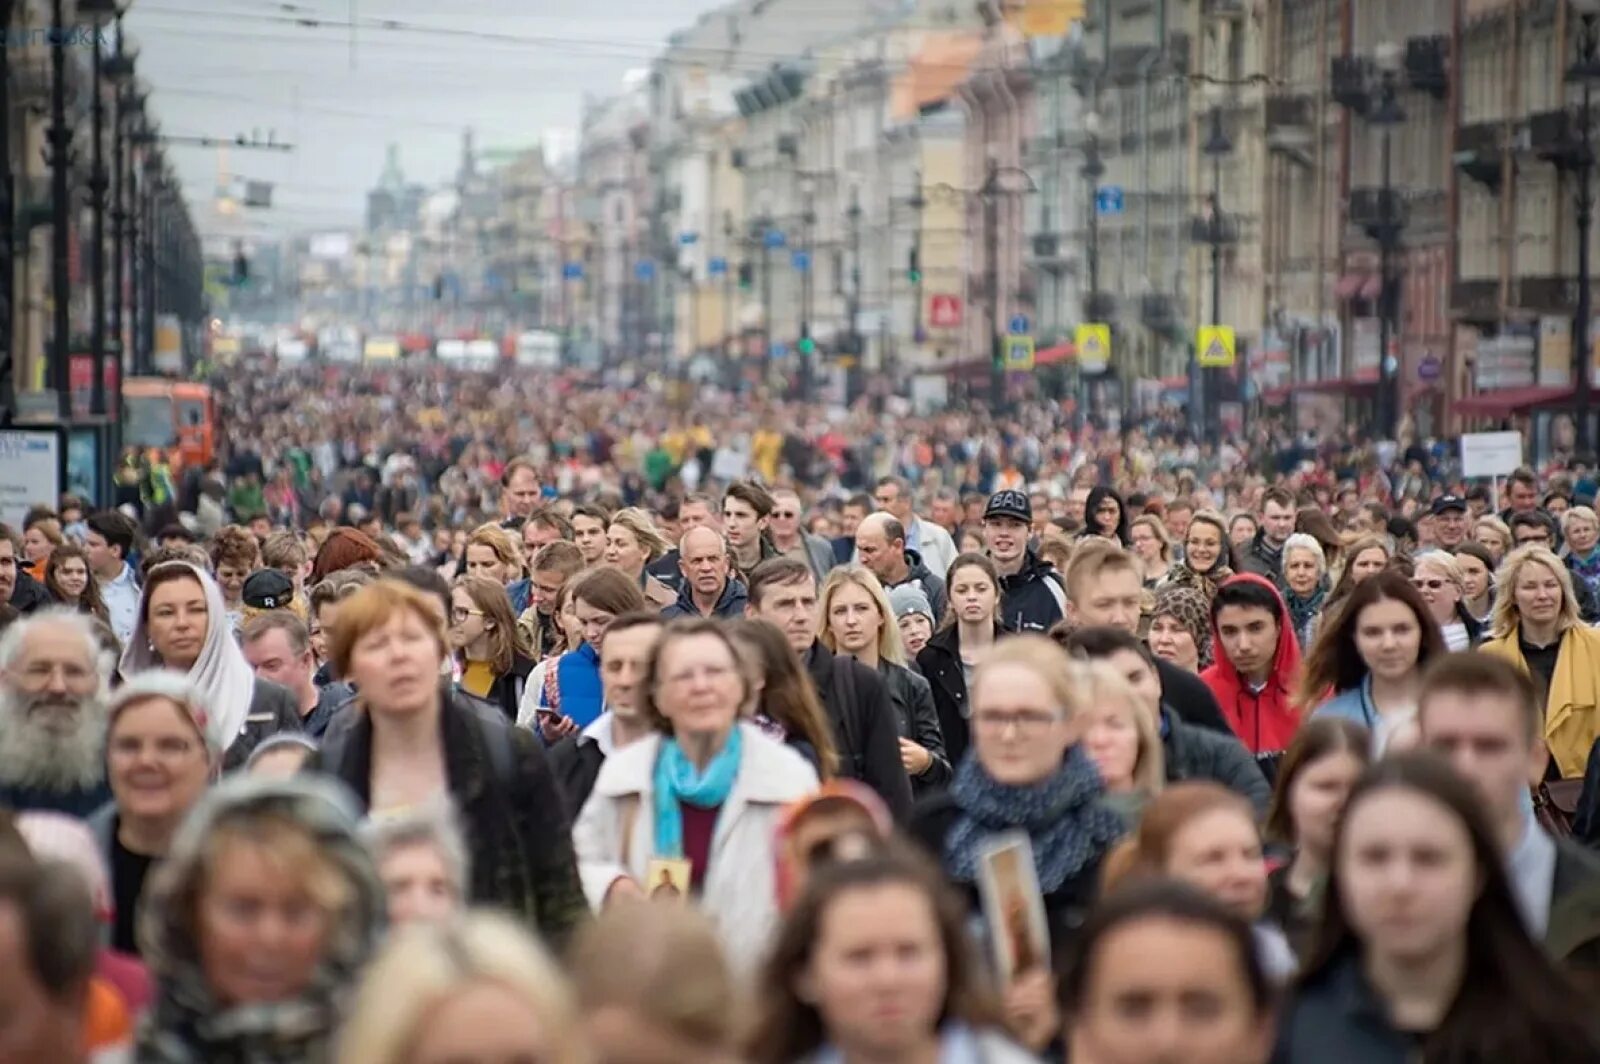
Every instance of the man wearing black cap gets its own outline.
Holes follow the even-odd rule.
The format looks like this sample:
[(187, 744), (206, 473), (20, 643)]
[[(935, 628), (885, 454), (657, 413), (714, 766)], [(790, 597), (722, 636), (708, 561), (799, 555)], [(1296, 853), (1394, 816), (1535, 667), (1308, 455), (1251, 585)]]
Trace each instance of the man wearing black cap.
[(1065, 616), (1066, 602), (1065, 592), (1053, 568), (1038, 557), (1028, 546), (1032, 514), (1031, 502), (1027, 494), (1014, 490), (1003, 490), (991, 496), (984, 511), (983, 534), (988, 553), (1000, 574), (1002, 587), (1001, 622), (1005, 627), (1018, 631), (1046, 632)]
[(294, 586), (292, 580), (280, 570), (268, 568), (255, 570), (245, 581), (240, 595), (244, 606), (259, 610), (269, 610), (289, 608), (294, 596)]
[(1467, 515), (1468, 505), (1465, 498), (1451, 494), (1441, 496), (1433, 501), (1430, 512), (1433, 517), (1434, 539), (1443, 550), (1452, 551), (1466, 540), (1469, 526)]

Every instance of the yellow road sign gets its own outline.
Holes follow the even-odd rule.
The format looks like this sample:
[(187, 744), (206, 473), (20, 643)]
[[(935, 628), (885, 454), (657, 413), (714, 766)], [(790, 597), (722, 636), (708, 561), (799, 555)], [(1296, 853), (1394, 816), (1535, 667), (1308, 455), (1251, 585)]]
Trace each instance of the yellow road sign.
[(1071, 26), (1085, 17), (1085, 0), (1025, 0), (1014, 11), (1012, 18), (1018, 29), (1025, 37), (1062, 36), (1070, 32)]
[(1007, 371), (1031, 371), (1034, 367), (1035, 343), (1033, 336), (1008, 336), (1004, 342), (1005, 367)]
[(1198, 331), (1197, 346), (1197, 362), (1201, 368), (1229, 368), (1235, 365), (1236, 357), (1236, 338), (1234, 328), (1227, 326), (1213, 326), (1200, 326)]
[(1075, 337), (1075, 345), (1080, 372), (1095, 374), (1103, 373), (1109, 365), (1112, 357), (1112, 345), (1110, 325), (1103, 323), (1088, 323), (1077, 326)]

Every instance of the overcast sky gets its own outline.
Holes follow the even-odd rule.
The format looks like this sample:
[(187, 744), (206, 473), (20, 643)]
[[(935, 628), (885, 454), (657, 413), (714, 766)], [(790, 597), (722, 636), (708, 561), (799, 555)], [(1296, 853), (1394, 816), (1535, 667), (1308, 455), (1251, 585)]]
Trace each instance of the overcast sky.
[(602, 97), (619, 89), (627, 72), (647, 66), (671, 32), (720, 4), (714, 0), (304, 0), (134, 0), (124, 25), (140, 46), (138, 73), (152, 85), (151, 106), (165, 133), (228, 137), (255, 132), (295, 144), (292, 155), (229, 150), (226, 173), (277, 183), (273, 211), (251, 213), (249, 223), (220, 223), (209, 202), (221, 168), (216, 150), (175, 146), (169, 150), (202, 230), (226, 224), (230, 235), (268, 236), (293, 231), (360, 224), (365, 194), (381, 173), (387, 144), (397, 143), (406, 177), (432, 184), (456, 172), (463, 129), (473, 127), (480, 148), (493, 151), (572, 142), (585, 94)]

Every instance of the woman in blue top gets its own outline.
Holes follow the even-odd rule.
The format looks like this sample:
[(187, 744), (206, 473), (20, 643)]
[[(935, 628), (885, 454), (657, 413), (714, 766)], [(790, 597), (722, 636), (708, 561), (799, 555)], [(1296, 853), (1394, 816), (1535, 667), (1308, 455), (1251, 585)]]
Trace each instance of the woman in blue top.
[(582, 626), (583, 642), (577, 649), (539, 663), (528, 677), (517, 716), (517, 724), (535, 729), (550, 743), (586, 728), (599, 717), (604, 708), (599, 669), (599, 652), (609, 625), (618, 616), (646, 609), (646, 600), (635, 581), (618, 569), (603, 566), (573, 577), (571, 597), (576, 616)]
[(1343, 605), (1329, 617), (1305, 661), (1299, 704), (1315, 708), (1315, 716), (1337, 716), (1361, 724), (1373, 734), (1374, 754), (1383, 752), (1393, 735), (1415, 717), (1422, 670), (1431, 660), (1447, 652), (1440, 629), (1420, 594), (1402, 573), (1388, 569), (1357, 585)]

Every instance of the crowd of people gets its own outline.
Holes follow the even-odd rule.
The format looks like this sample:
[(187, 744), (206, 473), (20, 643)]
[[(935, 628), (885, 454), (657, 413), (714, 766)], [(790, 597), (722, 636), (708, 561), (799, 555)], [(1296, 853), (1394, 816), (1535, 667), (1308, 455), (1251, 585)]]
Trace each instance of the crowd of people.
[(1571, 457), (1492, 486), (1465, 484), (1433, 447), (1187, 446), (1158, 426), (1114, 440), (1037, 408), (1000, 422), (978, 413), (815, 412), (771, 403), (710, 420), (641, 384), (638, 402), (549, 382), (561, 401), (520, 406), (519, 388), (435, 374), (314, 378), (303, 372), (227, 382), (239, 432), (225, 461), (98, 511), (71, 497), (41, 503), (0, 543), (0, 1062), (734, 1062), (1192, 1064), (1600, 1060), (1600, 630), (1600, 528), (1591, 465)]

